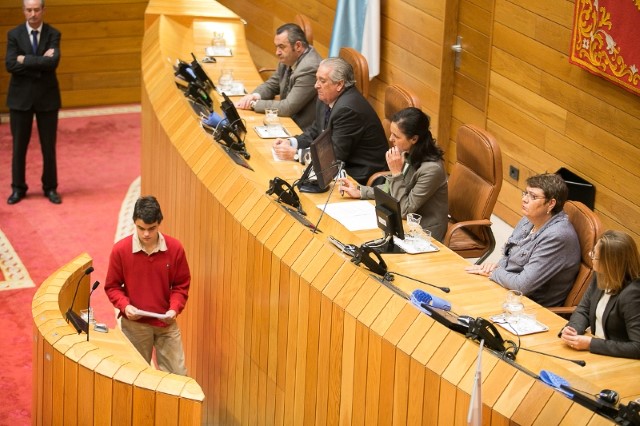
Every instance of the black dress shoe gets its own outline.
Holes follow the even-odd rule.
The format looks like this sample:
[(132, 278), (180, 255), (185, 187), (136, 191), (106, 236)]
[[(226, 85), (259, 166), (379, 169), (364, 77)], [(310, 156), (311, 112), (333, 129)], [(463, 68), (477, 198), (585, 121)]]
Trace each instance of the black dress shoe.
[(51, 203), (57, 204), (61, 204), (62, 202), (61, 198), (58, 193), (54, 190), (48, 190), (50, 191), (46, 191), (44, 195), (48, 198)]
[(17, 203), (23, 199), (26, 195), (26, 193), (22, 191), (14, 190), (7, 200), (7, 203), (11, 205)]

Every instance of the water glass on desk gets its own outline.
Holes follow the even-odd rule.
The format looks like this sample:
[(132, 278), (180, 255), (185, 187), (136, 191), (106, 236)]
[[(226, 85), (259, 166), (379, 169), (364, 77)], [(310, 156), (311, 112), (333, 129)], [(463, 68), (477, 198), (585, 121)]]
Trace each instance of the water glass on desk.
[(524, 306), (522, 302), (522, 292), (515, 290), (508, 290), (503, 307), (505, 321), (513, 325), (517, 324), (519, 320), (521, 315), (524, 311)]
[(233, 70), (228, 68), (224, 68), (226, 69), (222, 69), (221, 74), (218, 81), (221, 92), (228, 92), (232, 89), (233, 85)]
[(420, 223), (421, 221), (421, 215), (414, 213), (409, 213), (406, 218), (407, 222), (408, 230), (408, 237), (414, 239), (419, 237), (422, 230)]
[(224, 32), (220, 31), (215, 31), (217, 32), (213, 32), (213, 36), (211, 44), (212, 46), (222, 48), (226, 47), (226, 42), (224, 34)]
[(280, 123), (278, 115), (278, 109), (265, 109), (265, 112), (264, 123), (267, 127), (271, 129), (272, 128), (277, 127), (281, 124)]

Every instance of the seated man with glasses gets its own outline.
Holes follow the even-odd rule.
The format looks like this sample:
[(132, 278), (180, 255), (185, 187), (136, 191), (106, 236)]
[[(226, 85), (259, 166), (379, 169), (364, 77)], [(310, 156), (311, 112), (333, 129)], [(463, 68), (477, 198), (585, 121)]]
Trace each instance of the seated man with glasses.
[(528, 177), (526, 191), (523, 192), (521, 208), (524, 216), (518, 223), (505, 245), (502, 258), (496, 263), (487, 262), (481, 265), (474, 265), (466, 268), (466, 272), (487, 276), (507, 289), (518, 290), (531, 299), (545, 307), (562, 306), (572, 286), (580, 266), (581, 249), (577, 235), (563, 208), (568, 195), (568, 189), (563, 179), (558, 174), (542, 174)]

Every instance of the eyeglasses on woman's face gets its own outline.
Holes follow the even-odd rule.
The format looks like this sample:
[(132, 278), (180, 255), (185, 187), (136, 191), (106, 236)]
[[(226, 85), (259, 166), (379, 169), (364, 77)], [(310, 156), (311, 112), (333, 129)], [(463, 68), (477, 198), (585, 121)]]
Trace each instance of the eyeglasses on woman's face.
[(543, 195), (537, 195), (533, 193), (530, 191), (523, 191), (522, 193), (522, 197), (527, 199), (530, 200), (546, 199), (547, 198)]

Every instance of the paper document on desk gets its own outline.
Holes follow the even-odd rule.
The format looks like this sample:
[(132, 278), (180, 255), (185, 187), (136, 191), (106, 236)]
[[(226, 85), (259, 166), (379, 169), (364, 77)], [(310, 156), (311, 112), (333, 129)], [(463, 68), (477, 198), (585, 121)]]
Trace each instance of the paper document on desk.
[[(367, 201), (360, 200), (358, 201), (344, 202), (327, 204), (325, 212), (327, 214), (339, 222), (349, 230), (354, 231), (373, 229), (378, 228), (376, 215), (374, 205)], [(322, 210), (325, 206), (323, 203), (316, 206)]]
[(136, 314), (140, 315), (141, 316), (151, 317), (161, 319), (161, 320), (169, 318), (165, 313), (159, 314), (161, 313), (156, 313), (139, 309), (136, 309)]
[(291, 137), (289, 133), (281, 124), (276, 126), (255, 126), (254, 129), (260, 138), (266, 139), (273, 138), (286, 138)]

